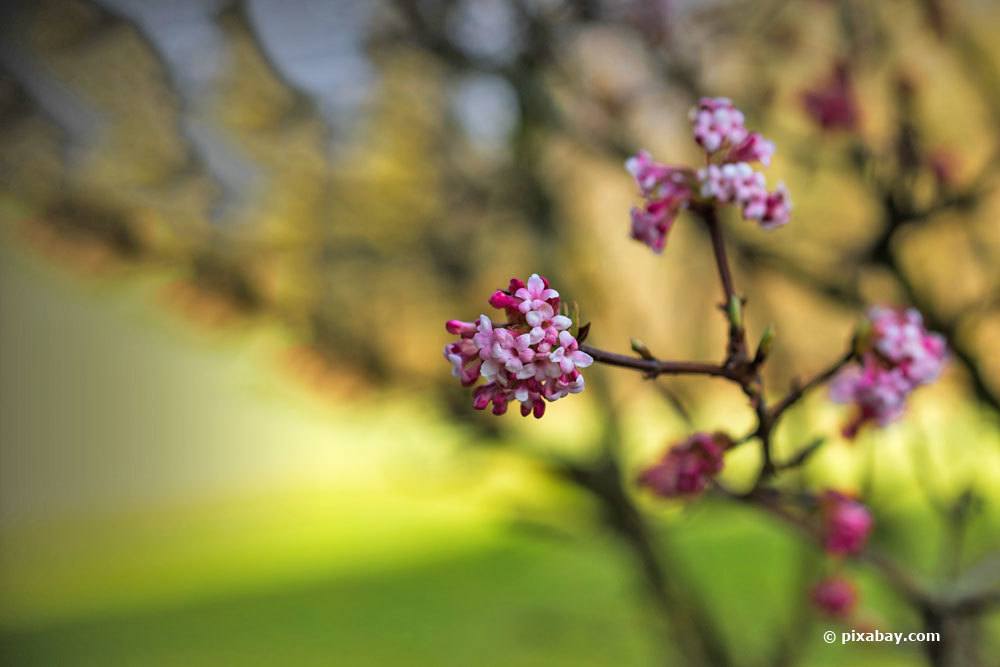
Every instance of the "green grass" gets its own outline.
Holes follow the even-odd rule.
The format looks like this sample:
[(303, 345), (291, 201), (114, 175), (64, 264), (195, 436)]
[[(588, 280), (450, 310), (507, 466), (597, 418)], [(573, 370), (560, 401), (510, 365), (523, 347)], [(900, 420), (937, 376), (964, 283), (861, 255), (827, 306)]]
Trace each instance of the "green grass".
[[(666, 636), (655, 623), (627, 553), (599, 537), (562, 539), (506, 530), (474, 550), (418, 565), (315, 574), (312, 578), (214, 594), (180, 603), (152, 605), (98, 613), (4, 630), (0, 636), (0, 654), (4, 665), (350, 665), (354, 666), (417, 665), (662, 665)], [(922, 664), (917, 647), (827, 646), (820, 639), (823, 630), (845, 628), (819, 619), (799, 606), (801, 595), (793, 570), (801, 554), (795, 543), (770, 526), (728, 510), (709, 509), (674, 541), (685, 578), (695, 577), (698, 593), (720, 619), (726, 639), (742, 665), (766, 665), (771, 638), (780, 632), (796, 631), (803, 640), (804, 665), (906, 666)], [(880, 615), (882, 629), (918, 630), (914, 620), (894, 609), (876, 584), (865, 581), (866, 609)], [(805, 612), (805, 623), (796, 627), (794, 615)]]
[(585, 546), (512, 537), (483, 551), (409, 569), (368, 573), (362, 576), (321, 578), (307, 583), (220, 597), (193, 604), (87, 618), (5, 633), (0, 644), (5, 665), (332, 665), (643, 665), (652, 663), (651, 639), (635, 600), (633, 585), (616, 553), (600, 545)]

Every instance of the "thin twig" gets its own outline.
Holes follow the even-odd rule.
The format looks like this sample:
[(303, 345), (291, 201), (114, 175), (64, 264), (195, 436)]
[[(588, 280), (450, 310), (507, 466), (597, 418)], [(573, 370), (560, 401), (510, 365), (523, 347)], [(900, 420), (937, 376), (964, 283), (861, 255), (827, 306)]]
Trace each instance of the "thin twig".
[(723, 291), (724, 299), (722, 305), (729, 324), (727, 356), (726, 366), (741, 364), (747, 358), (747, 348), (744, 329), (742, 325), (742, 300), (736, 295), (721, 227), (715, 206), (708, 205), (694, 208), (694, 212), (702, 219), (708, 229), (716, 265)]
[(817, 437), (804, 446), (791, 458), (787, 461), (776, 465), (776, 470), (781, 471), (790, 470), (800, 467), (805, 464), (814, 453), (826, 442), (826, 438), (822, 437)]
[(803, 384), (795, 386), (790, 392), (773, 407), (769, 414), (769, 420), (774, 424), (782, 415), (787, 410), (804, 397), (808, 392), (830, 380), (842, 368), (854, 358), (855, 354), (853, 348), (831, 365)]
[(579, 348), (600, 363), (642, 371), (651, 377), (662, 375), (703, 375), (731, 378), (731, 373), (720, 365), (702, 362), (670, 361), (655, 359), (644, 359), (607, 351), (584, 344)]

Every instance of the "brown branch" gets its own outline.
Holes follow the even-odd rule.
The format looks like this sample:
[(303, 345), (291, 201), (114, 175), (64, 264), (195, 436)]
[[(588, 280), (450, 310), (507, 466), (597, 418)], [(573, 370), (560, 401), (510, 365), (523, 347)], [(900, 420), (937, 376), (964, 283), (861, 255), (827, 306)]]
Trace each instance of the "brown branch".
[(768, 416), (769, 421), (773, 424), (780, 418), (783, 413), (804, 397), (806, 393), (830, 380), (836, 373), (854, 358), (855, 354), (853, 348), (827, 368), (819, 373), (804, 384), (797, 385), (782, 399), (773, 407)]
[(606, 351), (585, 344), (580, 346), (581, 350), (593, 357), (595, 361), (609, 365), (642, 371), (650, 377), (655, 377), (659, 375), (702, 375), (722, 377), (732, 379), (732, 374), (720, 365), (702, 362), (670, 361), (655, 359), (644, 359)]
[(721, 229), (716, 209), (712, 206), (704, 206), (695, 209), (696, 214), (700, 216), (708, 227), (717, 268), (724, 294), (724, 304), (728, 304), (734, 295), (734, 287)]
[[(711, 205), (702, 205), (692, 209), (704, 222), (709, 232), (716, 265), (723, 291), (724, 298), (722, 306), (726, 314), (729, 325), (726, 367), (745, 362), (747, 355), (747, 348), (744, 329), (742, 325), (742, 300), (736, 295), (721, 227), (715, 207)], [(744, 378), (744, 385), (750, 378)]]
[(826, 442), (826, 438), (822, 437), (817, 437), (801, 448), (793, 457), (786, 461), (776, 465), (776, 470), (781, 471), (789, 470), (797, 468), (801, 466)]

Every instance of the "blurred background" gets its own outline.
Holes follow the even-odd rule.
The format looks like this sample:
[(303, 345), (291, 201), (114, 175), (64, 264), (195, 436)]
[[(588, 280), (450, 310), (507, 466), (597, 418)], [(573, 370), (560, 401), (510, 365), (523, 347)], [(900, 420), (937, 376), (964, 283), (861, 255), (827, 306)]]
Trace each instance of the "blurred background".
[[(994, 185), (1000, 166), (1000, 7), (986, 0), (660, 0), (46, 0), (2, 3), (0, 34), (0, 659), (8, 665), (680, 665), (628, 551), (585, 487), (559, 471), (591, 465), (612, 442), (624, 487), (668, 443), (695, 429), (743, 433), (753, 422), (739, 389), (701, 378), (645, 380), (622, 370), (589, 368), (587, 392), (551, 406), (543, 421), (477, 413), (441, 358), (446, 318), (474, 319), (510, 277), (544, 273), (592, 324), (589, 343), (625, 353), (633, 335), (664, 359), (721, 359), (725, 336), (708, 241), (699, 225), (681, 216), (661, 257), (628, 239), (628, 208), (637, 196), (621, 162), (640, 146), (667, 163), (696, 163), (685, 114), (700, 94), (729, 96), (779, 149), (767, 178), (786, 181), (795, 205), (791, 225), (772, 232), (726, 217), (737, 285), (747, 296), (751, 338), (772, 323), (777, 333), (767, 379), (774, 395), (840, 356), (866, 303), (914, 304), (949, 339), (953, 360), (943, 381), (918, 391), (905, 420), (849, 443), (834, 436), (793, 480), (804, 489), (833, 485), (859, 493), (876, 514), (875, 543), (934, 587), (1000, 586), (1000, 388), (1000, 199)], [(788, 530), (765, 517), (709, 499), (686, 507), (638, 496), (677, 579), (714, 626), (733, 665), (922, 665), (923, 646), (826, 646), (821, 631), (842, 627), (810, 610), (807, 587), (830, 564)], [(862, 588), (861, 624), (887, 631), (920, 631), (922, 620), (865, 567), (850, 565)], [(847, 415), (819, 392), (789, 414), (776, 439), (783, 455), (817, 435), (836, 434)], [(995, 614), (961, 620), (959, 666), (1000, 661), (1000, 618)], [(728, 456), (724, 478), (738, 487), (760, 465), (751, 447)]]

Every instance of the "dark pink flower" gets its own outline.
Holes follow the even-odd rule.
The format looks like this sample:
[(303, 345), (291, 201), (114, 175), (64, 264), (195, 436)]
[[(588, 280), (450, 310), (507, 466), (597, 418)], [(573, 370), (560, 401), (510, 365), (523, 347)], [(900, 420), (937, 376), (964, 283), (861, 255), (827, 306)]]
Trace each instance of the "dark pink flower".
[(667, 235), (674, 223), (678, 210), (670, 206), (666, 200), (653, 200), (640, 207), (633, 207), (630, 212), (632, 224), (630, 234), (631, 238), (647, 245), (656, 253), (661, 253), (665, 247)]
[(803, 92), (801, 97), (804, 109), (817, 124), (825, 130), (855, 130), (859, 121), (859, 114), (849, 70), (845, 63), (837, 63), (830, 76), (816, 88)]
[[(444, 356), (452, 365), (452, 375), (458, 377), (463, 386), (469, 386), (475, 383), (479, 376), (482, 363), (479, 346), (474, 342), (473, 338), (476, 327), (475, 323), (462, 322), (454, 320), (447, 322), (446, 328), (450, 333), (462, 335), (458, 340), (445, 346), (444, 351)], [(471, 326), (471, 331), (467, 328)]]
[(823, 522), (824, 549), (831, 554), (842, 555), (856, 554), (864, 548), (873, 526), (873, 520), (869, 511), (865, 505), (849, 496), (834, 490), (827, 490), (820, 499)]
[(759, 220), (760, 226), (764, 229), (772, 229), (787, 224), (790, 218), (792, 204), (787, 189), (784, 184), (779, 182), (775, 190), (768, 193), (764, 203), (764, 211)]
[(849, 617), (856, 606), (858, 599), (857, 590), (850, 580), (839, 576), (831, 576), (820, 581), (813, 588), (811, 592), (811, 598), (815, 606), (822, 612), (831, 617), (842, 619)]
[(648, 488), (655, 494), (662, 497), (677, 497), (697, 495), (703, 491), (711, 479), (722, 470), (724, 453), (732, 444), (731, 438), (722, 433), (697, 433), (670, 447), (659, 461), (641, 472), (637, 480), (640, 485)]

